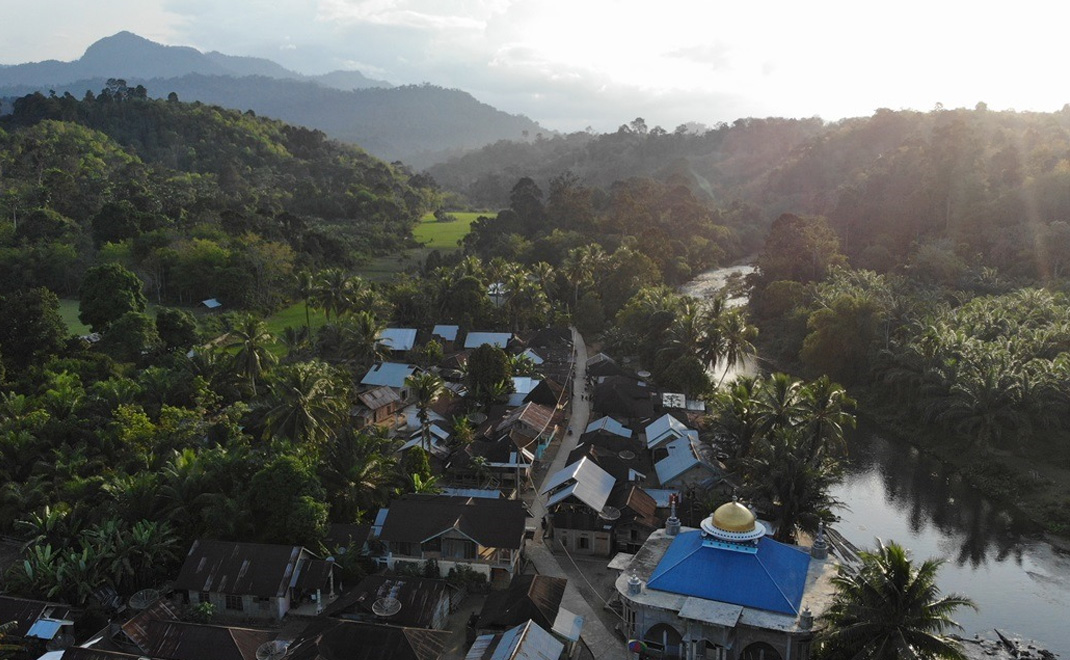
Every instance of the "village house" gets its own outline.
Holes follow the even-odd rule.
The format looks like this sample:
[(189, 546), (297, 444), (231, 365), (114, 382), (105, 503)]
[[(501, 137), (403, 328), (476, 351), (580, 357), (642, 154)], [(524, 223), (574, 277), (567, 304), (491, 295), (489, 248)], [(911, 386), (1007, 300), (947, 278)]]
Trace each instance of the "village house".
[(223, 613), (230, 613), (252, 618), (281, 619), (288, 611), (304, 602), (321, 603), (332, 595), (335, 584), (335, 568), (332, 562), (322, 560), (300, 546), (232, 542), (202, 539), (194, 541), (173, 586), (175, 591), (184, 593), (184, 600), (191, 604), (210, 603)]
[(547, 496), (546, 506), (548, 510), (554, 549), (562, 547), (571, 553), (587, 555), (609, 556), (612, 549), (612, 526), (620, 512), (606, 507), (615, 483), (614, 478), (587, 458), (583, 458), (552, 475), (545, 484), (541, 493)]
[(384, 328), (378, 336), (377, 340), (382, 346), (393, 355), (402, 355), (412, 350), (416, 344), (417, 334), (417, 329), (413, 328)]
[(476, 440), (454, 451), (445, 469), (452, 483), (469, 484), (481, 487), (491, 486), (513, 492), (519, 484), (523, 484), (530, 476), (535, 457), (530, 451), (518, 447), (507, 434), (496, 440)]
[(393, 389), (399, 396), (403, 403), (408, 401), (410, 397), (408, 387), (404, 381), (421, 370), (416, 365), (390, 362), (381, 362), (372, 366), (360, 381), (361, 385), (374, 387), (383, 386)]
[(507, 630), (530, 621), (549, 632), (564, 644), (570, 655), (578, 644), (582, 630), (583, 618), (560, 606), (568, 583), (565, 578), (526, 574), (522, 574), (514, 577), (508, 588), (491, 594), (487, 597), (476, 625), (477, 630), (480, 634)]
[(504, 332), (468, 332), (463, 345), (463, 349), (474, 349), (484, 345), (490, 345), (502, 349), (506, 349), (513, 337), (512, 333)]
[(397, 418), (397, 414), (402, 406), (402, 399), (396, 390), (385, 386), (378, 386), (357, 394), (360, 404), (353, 407), (351, 413), (356, 429), (371, 425), (395, 425)]
[(317, 619), (293, 640), (284, 657), (288, 660), (439, 660), (449, 638), (449, 633), (444, 631), (386, 625), (375, 623), (328, 619)]
[(14, 622), (13, 628), (6, 633), (6, 641), (12, 642), (22, 641), (28, 648), (43, 648), (45, 644), (60, 640), (73, 634), (74, 623), (70, 606), (51, 602), (5, 596), (0, 596), (0, 623)]
[(534, 455), (536, 459), (540, 459), (556, 433), (557, 423), (556, 411), (552, 408), (534, 403), (528, 403), (507, 413), (496, 423), (491, 425), (486, 434), (488, 438), (497, 438), (507, 434), (516, 445)]
[[(358, 584), (331, 603), (324, 612), (326, 616), (350, 620), (381, 623), (397, 626), (446, 630), (454, 591), (460, 591), (443, 580), (419, 577), (385, 574), (368, 575)], [(377, 612), (377, 601), (382, 606), (386, 598), (396, 601), (397, 605), (387, 610)]]
[(448, 353), (454, 350), (460, 327), (457, 325), (444, 325), (440, 324), (434, 326), (431, 333), (433, 339), (439, 342), (442, 346), (444, 352)]
[(521, 501), (497, 499), (413, 494), (390, 502), (379, 537), (388, 547), (387, 566), (393, 570), (400, 561), (422, 564), (434, 559), (441, 577), (447, 577), (451, 568), (462, 566), (484, 574), (493, 586), (504, 587), (519, 570), (527, 514)]
[(564, 650), (564, 644), (534, 622), (530, 620), (504, 632), (481, 635), (476, 639), (466, 655), (464, 660), (554, 660), (560, 657)]

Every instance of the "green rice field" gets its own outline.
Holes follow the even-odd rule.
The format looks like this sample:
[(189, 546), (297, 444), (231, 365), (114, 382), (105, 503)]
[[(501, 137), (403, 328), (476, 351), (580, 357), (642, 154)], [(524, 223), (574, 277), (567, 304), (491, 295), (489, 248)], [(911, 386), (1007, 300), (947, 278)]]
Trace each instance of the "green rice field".
[[(90, 333), (90, 328), (79, 321), (79, 301), (74, 299), (59, 299), (59, 313), (72, 335), (84, 335)], [(146, 309), (146, 313), (155, 318), (158, 310), (158, 306), (149, 302)]]

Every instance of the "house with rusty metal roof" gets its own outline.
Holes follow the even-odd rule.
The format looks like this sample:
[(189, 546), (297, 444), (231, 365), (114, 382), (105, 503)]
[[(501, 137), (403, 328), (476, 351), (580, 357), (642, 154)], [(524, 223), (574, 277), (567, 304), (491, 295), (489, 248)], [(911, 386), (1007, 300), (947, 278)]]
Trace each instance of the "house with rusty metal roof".
[(490, 486), (512, 490), (529, 477), (535, 458), (531, 452), (516, 445), (510, 437), (506, 435), (496, 440), (484, 440), (478, 439), (453, 451), (445, 468), (452, 482), (475, 485), (481, 487)]
[(554, 408), (534, 403), (528, 403), (507, 413), (497, 422), (489, 426), (486, 434), (488, 438), (496, 439), (507, 434), (518, 447), (526, 449), (537, 458), (541, 458), (554, 436), (558, 427), (558, 419)]
[(504, 586), (519, 570), (527, 513), (521, 501), (512, 500), (434, 495), (411, 494), (393, 501), (387, 510), (379, 537), (388, 548), (387, 565), (392, 569), (400, 562), (421, 564), (432, 559), (437, 563), (441, 577), (446, 577), (452, 567), (463, 566), (484, 574), (493, 585)]
[(290, 645), (285, 656), (286, 660), (439, 660), (449, 636), (449, 632), (334, 619), (320, 619), (308, 626)]
[(185, 598), (190, 604), (211, 603), (219, 610), (247, 617), (280, 619), (292, 608), (303, 602), (329, 596), (334, 586), (333, 563), (322, 560), (300, 546), (232, 542), (201, 539), (194, 541), (173, 586), (176, 591), (185, 592)]
[[(446, 630), (453, 593), (458, 590), (444, 580), (420, 577), (386, 574), (375, 574), (367, 576), (353, 588), (347, 591), (328, 606), (324, 613), (327, 616), (349, 620), (381, 623), (397, 626)], [(376, 603), (384, 599), (393, 599), (400, 608), (395, 611), (376, 611)]]
[(360, 404), (353, 407), (350, 415), (360, 421), (356, 424), (358, 428), (374, 424), (387, 424), (395, 421), (397, 412), (402, 408), (403, 402), (397, 390), (386, 386), (376, 386), (357, 395)]

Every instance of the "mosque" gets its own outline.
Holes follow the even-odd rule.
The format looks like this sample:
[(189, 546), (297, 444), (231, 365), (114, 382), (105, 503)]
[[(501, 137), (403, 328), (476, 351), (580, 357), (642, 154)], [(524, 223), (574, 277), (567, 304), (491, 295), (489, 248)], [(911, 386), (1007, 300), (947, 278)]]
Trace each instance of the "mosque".
[(819, 532), (811, 549), (784, 544), (767, 537), (767, 528), (749, 508), (734, 500), (717, 508), (697, 529), (682, 527), (674, 512), (663, 529), (654, 532), (635, 555), (618, 555), (609, 566), (622, 570), (615, 584), (623, 605), (624, 631), (638, 657), (722, 660), (809, 660), (814, 621), (831, 602), (837, 563), (829, 558), (823, 533)]

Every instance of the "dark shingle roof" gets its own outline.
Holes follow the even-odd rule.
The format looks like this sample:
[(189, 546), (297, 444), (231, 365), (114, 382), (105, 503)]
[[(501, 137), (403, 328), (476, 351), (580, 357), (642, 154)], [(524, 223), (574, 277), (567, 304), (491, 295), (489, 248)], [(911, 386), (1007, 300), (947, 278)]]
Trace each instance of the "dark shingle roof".
[(517, 549), (521, 547), (526, 515), (522, 501), (510, 500), (433, 495), (409, 495), (393, 502), (379, 538), (385, 541), (421, 543), (451, 529), (455, 529), (482, 546)]
[(274, 597), (282, 597), (289, 586), (302, 551), (301, 546), (291, 546), (204, 540), (196, 540), (192, 545), (174, 585), (176, 590)]
[(561, 578), (527, 574), (519, 574), (514, 577), (507, 589), (501, 591), (493, 592), (488, 596), (477, 624), (477, 628), (506, 629), (530, 620), (546, 629), (552, 629), (559, 611), (567, 582), (566, 578)]
[(450, 635), (448, 632), (398, 627), (362, 622), (331, 620), (321, 620), (313, 623), (290, 645), (286, 660), (438, 660)]
[(255, 660), (258, 647), (267, 642), (275, 639), (277, 633), (273, 631), (205, 625), (174, 621), (153, 621), (148, 628), (149, 636), (143, 650), (150, 655), (175, 660), (202, 660), (208, 658), (215, 660)]

